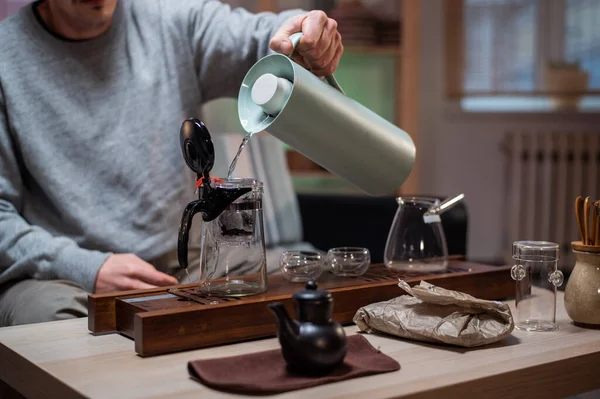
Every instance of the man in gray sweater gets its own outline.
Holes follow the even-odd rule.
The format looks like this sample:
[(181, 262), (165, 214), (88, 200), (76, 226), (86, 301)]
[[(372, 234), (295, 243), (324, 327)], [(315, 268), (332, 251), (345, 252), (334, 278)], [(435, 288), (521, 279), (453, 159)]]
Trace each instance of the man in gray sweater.
[(178, 226), (184, 206), (193, 199), (194, 176), (186, 168), (179, 147), (179, 128), (185, 118), (197, 115), (200, 105), (217, 97), (236, 96), (245, 73), (257, 60), (273, 51), (289, 54), (291, 50), (290, 34), (301, 31), (305, 32), (294, 59), (320, 77), (334, 72), (344, 50), (336, 23), (321, 11), (253, 14), (213, 0), (39, 0), (0, 22), (0, 326), (86, 316), (87, 294), (169, 285), (178, 283), (169, 270), (160, 271), (155, 261), (175, 253)]

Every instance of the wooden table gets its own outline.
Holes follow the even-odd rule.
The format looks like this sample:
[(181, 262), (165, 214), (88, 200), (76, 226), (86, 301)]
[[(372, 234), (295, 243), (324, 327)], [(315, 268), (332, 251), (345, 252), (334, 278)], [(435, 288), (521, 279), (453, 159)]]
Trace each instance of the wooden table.
[[(401, 370), (287, 393), (279, 397), (340, 398), (387, 398), (391, 397), (414, 398), (480, 397), (505, 399), (513, 397), (540, 398), (560, 398), (600, 388), (600, 330), (584, 329), (573, 325), (564, 311), (562, 293), (558, 295), (558, 320), (561, 328), (556, 332), (530, 333), (517, 330), (504, 342), (477, 349), (464, 349), (421, 344), (404, 340), (367, 335), (368, 341), (401, 363)], [(0, 378), (27, 397), (36, 398), (47, 397), (64, 399), (74, 397), (107, 398), (201, 398), (226, 397), (224, 393), (212, 390), (189, 378), (186, 367), (189, 360), (233, 355), (278, 348), (275, 338), (141, 359), (135, 354), (132, 340), (114, 334), (95, 336), (89, 335), (86, 318), (33, 325), (11, 327), (0, 329)], [(357, 333), (357, 327), (346, 327), (347, 334)]]

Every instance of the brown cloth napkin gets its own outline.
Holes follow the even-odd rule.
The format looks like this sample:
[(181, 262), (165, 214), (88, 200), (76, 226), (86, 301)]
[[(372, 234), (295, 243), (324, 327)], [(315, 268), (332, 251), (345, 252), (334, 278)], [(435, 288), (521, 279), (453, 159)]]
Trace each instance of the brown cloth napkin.
[(377, 350), (362, 335), (352, 335), (347, 338), (348, 350), (343, 364), (326, 376), (314, 377), (308, 377), (287, 372), (285, 361), (279, 349), (229, 357), (192, 361), (188, 362), (188, 372), (193, 378), (214, 389), (223, 391), (250, 394), (273, 394), (306, 388), (349, 379), (399, 370), (400, 366), (398, 362)]

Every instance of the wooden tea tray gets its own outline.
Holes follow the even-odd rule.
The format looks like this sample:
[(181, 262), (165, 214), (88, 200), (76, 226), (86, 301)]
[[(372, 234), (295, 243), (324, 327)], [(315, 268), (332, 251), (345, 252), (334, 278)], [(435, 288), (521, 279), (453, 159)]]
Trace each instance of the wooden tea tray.
[[(241, 298), (226, 298), (208, 297), (197, 292), (197, 284), (105, 294), (90, 295), (88, 303), (88, 328), (93, 333), (117, 332), (135, 340), (135, 351), (141, 356), (150, 356), (259, 338), (276, 336), (275, 319), (267, 307), (268, 303), (278, 301), (284, 304), (293, 318), (294, 314), (293, 293), (304, 289), (304, 284), (286, 282), (280, 274), (269, 277), (267, 293)], [(444, 288), (460, 291), (482, 299), (501, 300), (514, 296), (515, 287), (510, 275), (510, 266), (491, 266), (453, 260), (449, 262), (448, 271), (423, 274), (392, 271), (381, 265), (372, 265), (363, 276), (356, 278), (340, 278), (326, 271), (318, 280), (318, 288), (330, 291), (334, 302), (334, 319), (343, 324), (350, 324), (357, 310), (361, 307), (372, 303), (391, 299), (405, 293), (397, 285), (399, 277), (413, 286), (423, 280)], [(171, 293), (176, 290), (194, 298), (194, 301)]]

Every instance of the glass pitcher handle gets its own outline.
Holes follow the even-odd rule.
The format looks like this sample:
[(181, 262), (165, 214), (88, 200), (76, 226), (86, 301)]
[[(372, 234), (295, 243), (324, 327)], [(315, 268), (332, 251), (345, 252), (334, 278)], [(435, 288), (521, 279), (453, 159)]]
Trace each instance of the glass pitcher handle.
[(177, 250), (178, 256), (178, 261), (181, 268), (188, 268), (188, 245), (189, 233), (194, 215), (202, 211), (205, 206), (205, 201), (197, 200), (189, 203), (184, 210), (181, 221), (178, 237), (178, 246)]
[[(290, 38), (293, 47), (292, 52), (287, 56), (290, 57), (290, 59), (295, 50), (303, 34), (302, 32), (298, 32), (291, 35)], [(325, 78), (329, 84), (330, 85), (341, 92), (342, 94), (346, 94), (344, 92), (333, 75), (330, 75), (325, 77)]]
[(511, 271), (511, 277), (514, 279), (512, 280), (521, 281), (526, 275), (525, 269), (521, 264), (512, 266)]
[(555, 272), (550, 273), (548, 277), (548, 281), (554, 285), (556, 287), (557, 287), (561, 286), (564, 280), (564, 276), (562, 272), (559, 270), (553, 271)]

